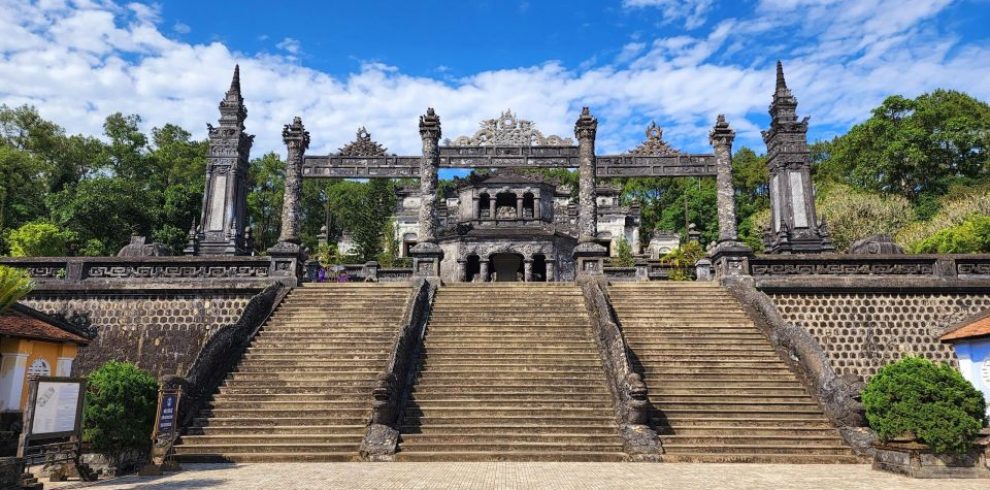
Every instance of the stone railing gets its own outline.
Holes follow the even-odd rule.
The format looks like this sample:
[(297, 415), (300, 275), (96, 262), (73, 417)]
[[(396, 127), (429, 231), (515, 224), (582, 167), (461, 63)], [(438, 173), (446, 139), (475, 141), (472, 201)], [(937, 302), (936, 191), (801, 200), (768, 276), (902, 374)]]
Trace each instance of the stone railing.
[(688, 267), (677, 267), (663, 263), (657, 260), (642, 260), (636, 262), (635, 266), (617, 266), (607, 260), (603, 270), (606, 277), (612, 282), (624, 282), (658, 280), (670, 280), (672, 271), (682, 271), (689, 277), (693, 279), (695, 275), (696, 268), (694, 266)]
[(277, 281), (252, 298), (235, 324), (226, 326), (217, 331), (200, 350), (192, 364), (184, 376), (168, 376), (162, 381), (165, 387), (182, 387), (184, 393), (179, 413), (176, 419), (180, 430), (188, 427), (226, 377), (236, 366), (254, 337), (291, 289)]
[(957, 286), (963, 288), (972, 287), (985, 287), (990, 278), (990, 254), (890, 255), (809, 254), (805, 255), (761, 255), (748, 259), (748, 268), (759, 289), (844, 288), (856, 288), (885, 287), (894, 289)]
[(109, 285), (124, 282), (136, 284), (160, 282), (179, 283), (191, 283), (209, 281), (240, 282), (268, 282), (272, 280), (271, 261), (268, 257), (184, 257), (55, 257), (1, 258), (0, 264), (27, 270), (40, 289), (45, 289), (98, 284)]
[(377, 385), (373, 392), (374, 399), (371, 419), (360, 449), (361, 457), (366, 460), (378, 461), (391, 459), (397, 448), (399, 431), (398, 427), (401, 416), (400, 410), (404, 400), (408, 398), (410, 389), (414, 381), (416, 361), (419, 355), (424, 329), (431, 310), (432, 301), (437, 289), (437, 285), (425, 279), (417, 279), (407, 300), (402, 322), (392, 344), (386, 367), (378, 377)]
[(865, 385), (861, 377), (849, 374), (841, 376), (836, 374), (827, 356), (818, 342), (807, 330), (785, 322), (768, 296), (755, 288), (746, 280), (728, 280), (724, 285), (745, 310), (747, 314), (768, 338), (781, 359), (797, 374), (802, 383), (819, 402), (828, 418), (840, 431), (844, 439), (858, 454), (871, 454), (872, 446), (876, 436), (867, 426), (860, 394)]
[[(348, 282), (405, 282), (413, 279), (413, 268), (381, 268), (377, 262), (370, 261), (364, 264), (346, 264), (338, 266), (338, 270), (332, 273), (328, 272), (325, 281), (330, 282), (335, 282), (339, 279), (332, 276), (346, 274)], [(305, 263), (304, 282), (317, 282), (320, 265), (314, 260)]]
[(661, 450), (656, 432), (649, 427), (650, 411), (647, 388), (640, 374), (633, 369), (624, 337), (617, 323), (609, 301), (603, 281), (589, 279), (582, 282), (581, 287), (605, 371), (608, 385), (612, 393), (626, 453), (636, 460), (649, 461), (658, 461)]

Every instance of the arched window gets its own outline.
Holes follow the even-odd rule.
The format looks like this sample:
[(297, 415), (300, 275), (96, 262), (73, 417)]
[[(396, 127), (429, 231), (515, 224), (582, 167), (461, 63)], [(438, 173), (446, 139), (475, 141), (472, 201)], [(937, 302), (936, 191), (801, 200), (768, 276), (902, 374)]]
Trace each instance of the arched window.
[(40, 376), (51, 376), (51, 370), (49, 364), (44, 360), (39, 358), (35, 360), (27, 370), (27, 375), (29, 379)]

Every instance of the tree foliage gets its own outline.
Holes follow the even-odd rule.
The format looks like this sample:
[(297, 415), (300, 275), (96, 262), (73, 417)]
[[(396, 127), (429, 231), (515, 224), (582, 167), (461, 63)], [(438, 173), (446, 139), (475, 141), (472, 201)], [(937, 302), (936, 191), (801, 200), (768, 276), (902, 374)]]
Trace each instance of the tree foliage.
[(842, 184), (834, 184), (819, 192), (816, 200), (819, 214), (828, 224), (833, 243), (839, 251), (844, 251), (855, 241), (872, 235), (883, 234), (893, 234), (913, 220), (913, 211), (908, 199), (897, 195), (884, 195), (859, 191)]
[(393, 183), (385, 179), (372, 179), (367, 182), (344, 181), (328, 188), (330, 205), (342, 229), (350, 231), (356, 245), (356, 252), (363, 261), (375, 260), (383, 251), (385, 244), (385, 232), (394, 212), (397, 200)]
[(34, 284), (26, 270), (0, 265), (0, 313), (1, 313), (28, 294), (34, 286)]
[(87, 378), (86, 402), (84, 412), (84, 423), (83, 440), (91, 443), (96, 451), (113, 455), (129, 449), (143, 450), (149, 447), (157, 403), (158, 384), (152, 375), (129, 362), (109, 361), (90, 374)]
[(940, 230), (912, 247), (912, 250), (918, 253), (985, 253), (990, 252), (990, 216), (984, 215), (972, 215), (960, 224)]
[(965, 453), (969, 451), (985, 422), (986, 403), (981, 392), (977, 390), (953, 367), (944, 363), (936, 364), (929, 360), (917, 357), (907, 357), (884, 367), (869, 381), (862, 397), (870, 427), (877, 431), (884, 442), (911, 432), (920, 441), (928, 445), (937, 453)]
[(630, 243), (623, 237), (618, 240), (616, 244), (616, 256), (611, 261), (612, 264), (618, 267), (631, 267), (635, 265), (635, 261)]
[(69, 255), (70, 247), (79, 239), (75, 232), (62, 229), (52, 223), (45, 221), (37, 221), (35, 222), (27, 223), (16, 229), (8, 231), (6, 239), (10, 246), (10, 254), (14, 257), (56, 257)]
[(870, 191), (899, 194), (911, 200), (925, 194), (940, 195), (961, 178), (985, 178), (990, 157), (990, 105), (957, 91), (938, 90), (912, 99), (892, 95), (872, 112), (872, 117), (832, 143), (831, 153), (822, 169), (833, 179)]
[(689, 281), (694, 279), (694, 272), (695, 264), (705, 256), (705, 251), (699, 242), (694, 241), (690, 241), (669, 252), (661, 258), (661, 263), (673, 267), (669, 274), (669, 279), (677, 281)]

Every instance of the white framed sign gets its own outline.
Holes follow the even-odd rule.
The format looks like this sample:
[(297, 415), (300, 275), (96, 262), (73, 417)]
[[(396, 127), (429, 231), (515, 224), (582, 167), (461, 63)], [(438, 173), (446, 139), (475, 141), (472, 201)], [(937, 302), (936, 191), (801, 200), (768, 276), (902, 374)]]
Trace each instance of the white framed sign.
[(81, 385), (77, 382), (51, 381), (42, 381), (38, 380), (37, 393), (34, 403), (34, 409), (31, 433), (39, 437), (43, 437), (49, 434), (61, 434), (77, 431), (77, 416), (82, 403)]

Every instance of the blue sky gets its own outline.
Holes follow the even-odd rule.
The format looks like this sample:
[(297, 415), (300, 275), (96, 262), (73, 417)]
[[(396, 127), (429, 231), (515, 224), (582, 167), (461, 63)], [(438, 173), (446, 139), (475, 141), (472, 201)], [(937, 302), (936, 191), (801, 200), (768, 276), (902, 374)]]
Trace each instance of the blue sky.
[(0, 102), (12, 105), (30, 103), (72, 132), (98, 134), (104, 117), (114, 111), (141, 114), (147, 127), (176, 122), (204, 138), (206, 123), (217, 119), (216, 105), (225, 90), (234, 64), (241, 63), (243, 89), (249, 109), (248, 130), (257, 135), (254, 156), (270, 150), (284, 153), (279, 130), (299, 114), (312, 135), (311, 153), (330, 153), (351, 140), (358, 126), (366, 126), (374, 138), (396, 153), (418, 152), (417, 117), (431, 105), (441, 115), (445, 138), (473, 133), (479, 122), (509, 108), (547, 133), (569, 136), (580, 108), (586, 105), (600, 118), (598, 152), (621, 152), (638, 144), (650, 119), (665, 127), (665, 139), (685, 151), (708, 152), (707, 133), (718, 113), (725, 113), (738, 134), (737, 145), (765, 151), (759, 133), (766, 125), (776, 59), (783, 60), (802, 115), (811, 115), (811, 139), (832, 137), (869, 116), (869, 110), (890, 94), (916, 95), (937, 88), (958, 89), (990, 101), (990, 0), (752, 0), (728, 2), (689, 0), (326, 2), (201, 2), (120, 3), (103, 0), (0, 1)]

